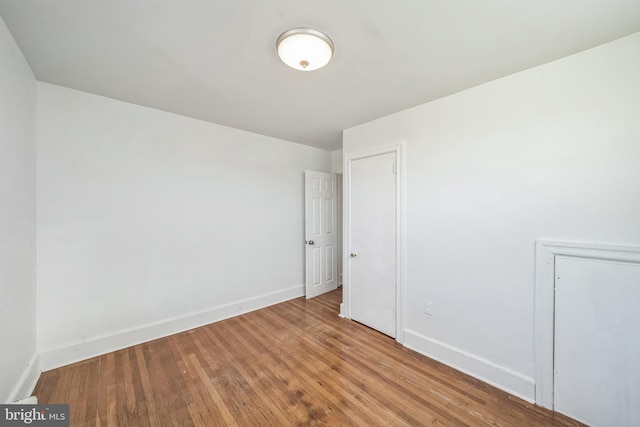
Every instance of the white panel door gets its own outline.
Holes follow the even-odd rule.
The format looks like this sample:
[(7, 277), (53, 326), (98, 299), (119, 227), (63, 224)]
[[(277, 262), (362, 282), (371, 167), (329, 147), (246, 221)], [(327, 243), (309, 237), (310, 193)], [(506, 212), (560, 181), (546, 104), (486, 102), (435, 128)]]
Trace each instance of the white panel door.
[(640, 264), (557, 256), (555, 263), (555, 331), (554, 354), (554, 410), (593, 426), (640, 427)]
[(349, 183), (350, 223), (349, 261), (350, 273), (350, 317), (387, 335), (396, 337), (396, 292), (397, 268), (396, 264), (397, 210), (396, 154), (391, 152), (353, 160), (350, 164), (350, 179)]
[(336, 176), (332, 174), (312, 171), (305, 171), (305, 212), (306, 278), (306, 299), (311, 298), (337, 288), (337, 232), (337, 191)]

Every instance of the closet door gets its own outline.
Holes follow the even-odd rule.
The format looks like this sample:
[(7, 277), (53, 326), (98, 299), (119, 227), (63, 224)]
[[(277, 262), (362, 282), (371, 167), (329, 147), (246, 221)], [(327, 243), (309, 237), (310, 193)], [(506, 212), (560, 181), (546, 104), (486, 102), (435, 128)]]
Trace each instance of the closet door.
[(640, 264), (558, 256), (555, 261), (555, 320), (554, 353), (554, 410), (593, 426), (640, 426), (640, 343)]

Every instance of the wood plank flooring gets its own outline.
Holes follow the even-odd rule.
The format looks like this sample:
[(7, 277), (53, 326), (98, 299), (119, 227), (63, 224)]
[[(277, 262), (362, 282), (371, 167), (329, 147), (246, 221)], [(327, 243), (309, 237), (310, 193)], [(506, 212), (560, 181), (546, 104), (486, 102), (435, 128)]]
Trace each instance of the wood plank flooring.
[(337, 316), (342, 293), (338, 290), (308, 301), (300, 298), (240, 316), (43, 373), (34, 392), (42, 404), (70, 403), (71, 426), (304, 426), (308, 425), (387, 426), (580, 426), (578, 422), (523, 401), (484, 383), (398, 345), (394, 340), (364, 326)]

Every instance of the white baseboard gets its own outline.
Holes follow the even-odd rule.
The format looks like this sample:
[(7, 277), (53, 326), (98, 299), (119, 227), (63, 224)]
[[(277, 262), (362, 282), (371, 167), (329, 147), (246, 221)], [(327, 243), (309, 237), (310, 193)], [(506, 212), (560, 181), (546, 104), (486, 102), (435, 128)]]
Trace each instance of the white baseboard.
[(38, 404), (38, 400), (36, 396), (31, 396), (24, 398), (17, 401), (13, 402), (13, 404), (22, 405), (36, 405)]
[(39, 362), (39, 358), (37, 354), (35, 354), (29, 362), (18, 382), (12, 391), (10, 395), (7, 403), (11, 403), (24, 398), (31, 396), (41, 373)]
[(305, 286), (297, 286), (291, 288), (215, 307), (204, 311), (183, 316), (98, 338), (89, 341), (54, 349), (40, 351), (40, 366), (42, 370), (46, 371), (121, 349), (188, 330), (239, 315), (305, 295)]
[(513, 371), (482, 358), (424, 336), (409, 330), (404, 330), (404, 345), (411, 349), (496, 387), (531, 403), (535, 403), (535, 383), (534, 379)]
[(340, 309), (339, 316), (345, 318), (346, 318), (346, 308), (344, 303), (341, 303), (339, 307), (340, 307)]

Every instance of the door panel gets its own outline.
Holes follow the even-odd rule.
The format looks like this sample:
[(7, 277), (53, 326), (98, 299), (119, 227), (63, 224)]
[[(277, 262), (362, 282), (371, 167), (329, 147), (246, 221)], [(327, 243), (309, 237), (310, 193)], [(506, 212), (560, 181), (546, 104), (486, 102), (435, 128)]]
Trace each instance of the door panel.
[(305, 225), (306, 263), (305, 267), (306, 273), (305, 285), (307, 299), (337, 288), (337, 236), (336, 231), (337, 209), (336, 199), (337, 188), (335, 175), (321, 172), (305, 171)]
[(396, 203), (397, 192), (395, 167), (396, 153), (386, 153), (351, 161), (350, 170), (350, 243), (349, 247), (350, 257), (350, 300), (351, 318), (392, 337), (396, 336), (396, 261), (396, 236), (397, 232)]
[(637, 331), (640, 321), (640, 264), (589, 259), (556, 257), (554, 371), (554, 410), (593, 426), (640, 426), (640, 358), (640, 336)]

